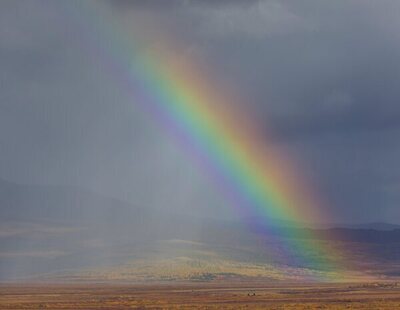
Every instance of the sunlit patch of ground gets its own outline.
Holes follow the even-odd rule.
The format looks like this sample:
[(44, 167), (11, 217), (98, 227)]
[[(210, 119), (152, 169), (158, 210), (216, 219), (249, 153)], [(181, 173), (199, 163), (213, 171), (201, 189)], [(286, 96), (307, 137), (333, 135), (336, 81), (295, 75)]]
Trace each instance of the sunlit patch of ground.
[[(166, 259), (158, 259), (139, 260), (121, 265), (108, 268), (99, 268), (86, 271), (67, 276), (67, 278), (76, 280), (83, 279), (86, 281), (105, 281), (116, 280), (141, 282), (150, 281), (200, 281), (205, 282), (233, 280), (238, 281), (245, 279), (262, 279), (265, 281), (300, 280), (320, 278), (339, 277), (333, 272), (325, 272), (302, 268), (295, 268), (287, 266), (275, 266), (267, 264), (260, 264), (249, 262), (245, 262), (222, 259), (217, 257), (208, 257), (208, 259), (204, 259), (182, 256)], [(60, 279), (65, 278), (61, 275)]]
[[(275, 264), (255, 259), (250, 252), (238, 257), (239, 249), (225, 247), (223, 251), (198, 242), (179, 240), (174, 239), (158, 243), (158, 251), (143, 250), (141, 254), (147, 254), (130, 259), (125, 262), (115, 265), (104, 265), (71, 272), (62, 273), (45, 276), (45, 280), (80, 281), (100, 282), (105, 281), (126, 281), (133, 282), (164, 281), (168, 282), (179, 281), (208, 282), (255, 280), (272, 281), (289, 281), (324, 280), (346, 281), (346, 276), (349, 276), (348, 272), (328, 271), (297, 267), (281, 264)], [(369, 279), (364, 274), (351, 274), (350, 281), (364, 281)]]

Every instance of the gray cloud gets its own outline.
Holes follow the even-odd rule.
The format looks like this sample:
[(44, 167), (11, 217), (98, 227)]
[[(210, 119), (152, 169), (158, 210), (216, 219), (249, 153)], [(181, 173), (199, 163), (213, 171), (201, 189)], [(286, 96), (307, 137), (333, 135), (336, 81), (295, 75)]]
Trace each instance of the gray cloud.
[(310, 26), (304, 19), (290, 11), (288, 7), (279, 2), (271, 1), (259, 1), (247, 6), (224, 6), (216, 7), (210, 6), (197, 8), (193, 9), (193, 14), (204, 21), (202, 28), (206, 35), (242, 37), (243, 36), (253, 37), (261, 39), (267, 36), (276, 35), (285, 35), (299, 31), (309, 30)]
[[(193, 53), (212, 69), (215, 80), (230, 83), (245, 100), (243, 104), (256, 111), (260, 121), (273, 130), (276, 141), (291, 152), (305, 168), (305, 172), (327, 198), (338, 221), (396, 220), (400, 198), (391, 188), (400, 183), (400, 171), (397, 167), (400, 150), (400, 92), (396, 82), (400, 79), (399, 1), (345, 1), (325, 2), (309, 0), (298, 1), (125, 1), (107, 1), (106, 9), (113, 10), (114, 17), (125, 21), (126, 28), (133, 20), (132, 16), (144, 16), (149, 25), (155, 20), (179, 38), (185, 52)], [(179, 212), (190, 206), (211, 204), (209, 211), (223, 203), (205, 177), (201, 175), (182, 151), (161, 132), (150, 116), (138, 109), (128, 94), (102, 65), (105, 60), (85, 48), (71, 17), (63, 13), (58, 2), (46, 1), (1, 1), (0, 14), (0, 176), (21, 182), (76, 184), (132, 201), (152, 205), (176, 205)], [(155, 183), (159, 189), (157, 197), (149, 189)]]

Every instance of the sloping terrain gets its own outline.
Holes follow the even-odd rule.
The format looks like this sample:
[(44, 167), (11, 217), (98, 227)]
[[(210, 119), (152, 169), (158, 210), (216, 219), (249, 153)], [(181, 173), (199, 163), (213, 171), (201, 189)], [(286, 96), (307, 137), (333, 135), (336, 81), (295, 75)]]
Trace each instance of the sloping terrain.
[[(272, 229), (273, 233), (251, 232), (240, 223), (182, 217), (172, 214), (152, 214), (151, 210), (143, 209), (118, 200), (75, 188), (18, 185), (2, 181), (0, 185), (0, 216), (0, 281), (49, 279), (58, 280), (87, 280), (100, 281), (111, 280), (134, 281), (216, 281), (227, 278), (240, 281), (252, 279), (277, 280), (305, 280), (323, 277), (339, 278), (334, 269), (325, 270), (298, 263), (294, 253), (290, 257), (285, 249), (283, 240), (299, 235), (304, 228), (288, 223), (276, 222), (280, 225), (293, 225), (284, 229)], [(369, 277), (395, 278), (400, 276), (400, 229), (389, 230), (385, 224), (385, 230), (338, 228), (313, 230), (312, 234), (319, 238), (310, 241), (319, 247), (318, 243), (327, 243), (341, 250), (352, 262), (356, 272), (351, 275), (356, 278), (363, 274)], [(316, 259), (310, 256), (309, 260)]]

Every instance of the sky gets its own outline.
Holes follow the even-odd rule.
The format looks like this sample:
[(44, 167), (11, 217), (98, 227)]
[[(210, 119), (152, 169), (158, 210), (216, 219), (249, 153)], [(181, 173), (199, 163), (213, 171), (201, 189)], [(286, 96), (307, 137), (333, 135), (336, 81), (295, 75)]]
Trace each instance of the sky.
[[(210, 1), (206, 0), (136, 1), (117, 0), (100, 2), (103, 8), (129, 32), (131, 26), (149, 34), (162, 28), (180, 41), (183, 54), (189, 54), (212, 68), (213, 80), (231, 86), (243, 99), (243, 108), (253, 112), (262, 128), (273, 136), (274, 142), (292, 156), (315, 191), (325, 200), (333, 221), (351, 223), (381, 221), (400, 223), (400, 110), (398, 81), (400, 77), (400, 2), (387, 0), (329, 1), (308, 0), (294, 1)], [(80, 29), (72, 10), (66, 9), (63, 1), (22, 1), (3, 0), (0, 6), (0, 178), (18, 183), (78, 186), (149, 208), (167, 210), (173, 212), (221, 218), (232, 217), (231, 209), (212, 184), (187, 155), (158, 125), (154, 119), (134, 103), (128, 92), (107, 69), (102, 58), (90, 49), (85, 42), (90, 36), (90, 30)]]

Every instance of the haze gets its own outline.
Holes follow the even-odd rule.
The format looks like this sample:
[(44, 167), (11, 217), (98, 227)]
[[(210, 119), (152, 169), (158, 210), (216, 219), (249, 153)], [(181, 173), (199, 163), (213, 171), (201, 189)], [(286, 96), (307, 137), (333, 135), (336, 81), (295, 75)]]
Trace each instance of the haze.
[[(230, 233), (219, 237), (225, 242), (232, 230), (244, 235), (241, 219), (207, 175), (151, 115), (141, 108), (126, 88), (107, 66), (101, 54), (88, 48), (87, 40), (97, 40), (100, 49), (110, 43), (102, 40), (101, 30), (92, 32), (90, 16), (79, 15), (79, 1), (21, 1), (5, 0), (0, 2), (0, 180), (1, 238), (13, 238), (1, 240), (0, 276), (9, 277), (31, 274), (33, 270), (49, 271), (48, 263), (31, 261), (43, 257), (63, 257), (51, 266), (54, 270), (74, 265), (77, 260), (86, 264), (122, 261), (121, 257), (112, 256), (116, 249), (95, 252), (104, 246), (164, 238), (174, 240), (184, 235), (190, 240), (212, 240), (216, 222), (226, 224)], [(400, 224), (400, 112), (398, 83), (400, 76), (400, 2), (387, 0), (375, 1), (364, 0), (320, 2), (316, 0), (294, 1), (262, 0), (240, 1), (131, 1), (116, 0), (97, 2), (127, 34), (133, 28), (151, 42), (162, 29), (181, 44), (181, 55), (190, 55), (213, 70), (213, 80), (230, 87), (242, 98), (242, 105), (281, 150), (291, 156), (312, 188), (326, 202), (324, 212), (330, 215), (330, 223), (311, 223), (315, 225), (354, 225), (377, 222)], [(19, 237), (33, 231), (38, 234), (27, 239)], [(82, 252), (72, 258), (65, 257), (77, 249)], [(90, 247), (91, 255), (82, 254), (85, 248)]]

